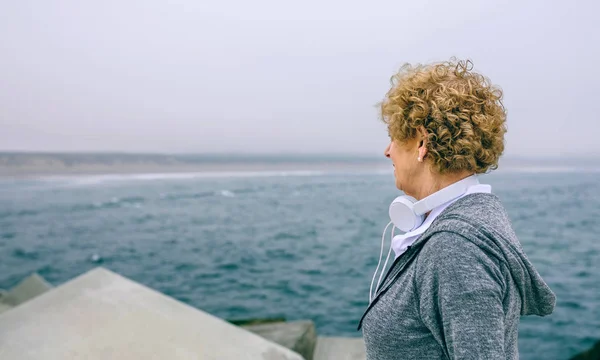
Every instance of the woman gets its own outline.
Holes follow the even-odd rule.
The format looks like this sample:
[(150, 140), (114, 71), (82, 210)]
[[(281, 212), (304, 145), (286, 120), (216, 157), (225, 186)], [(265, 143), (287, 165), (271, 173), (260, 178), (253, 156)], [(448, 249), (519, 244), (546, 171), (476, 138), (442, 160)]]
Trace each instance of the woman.
[(543, 316), (553, 312), (555, 296), (528, 260), (512, 228), (506, 212), (498, 198), (490, 192), (490, 185), (478, 184), (477, 175), (497, 168), (498, 159), (503, 152), (506, 114), (502, 102), (502, 92), (481, 75), (472, 71), (472, 63), (451, 61), (443, 63), (404, 67), (393, 77), (392, 86), (381, 105), (382, 118), (387, 125), (391, 141), (384, 153), (393, 162), (396, 187), (407, 195), (396, 200), (390, 208), (390, 215), (395, 226), (408, 232), (393, 238), (392, 245), (396, 258), (374, 295), (358, 327), (362, 327), (368, 360), (407, 359), (518, 359), (517, 335), (520, 316), (533, 314)]

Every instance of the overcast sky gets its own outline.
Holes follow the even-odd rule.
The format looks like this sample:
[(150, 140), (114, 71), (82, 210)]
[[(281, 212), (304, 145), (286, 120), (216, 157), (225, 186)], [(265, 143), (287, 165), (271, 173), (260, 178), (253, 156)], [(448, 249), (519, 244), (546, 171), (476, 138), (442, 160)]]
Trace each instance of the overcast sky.
[(389, 88), (389, 77), (404, 63), (446, 60), (453, 56), (473, 59), (476, 68), (504, 89), (508, 114), (507, 155), (600, 155), (600, 30), (597, 1), (335, 1), (234, 0), (230, 1), (167, 0), (37, 1), (2, 1), (0, 7), (0, 150), (169, 152), (336, 153), (375, 155), (382, 153), (388, 139), (375, 107)]

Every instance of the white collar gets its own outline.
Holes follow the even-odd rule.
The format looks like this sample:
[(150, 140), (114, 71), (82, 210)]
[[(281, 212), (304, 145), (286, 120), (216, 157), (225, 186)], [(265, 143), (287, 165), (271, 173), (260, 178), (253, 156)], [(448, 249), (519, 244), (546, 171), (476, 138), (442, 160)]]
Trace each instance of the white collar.
[(428, 229), (435, 219), (438, 216), (450, 205), (459, 199), (469, 194), (476, 193), (491, 193), (491, 186), (486, 184), (471, 185), (464, 194), (455, 199), (441, 205), (431, 210), (431, 211), (421, 226), (407, 233), (399, 235), (393, 237), (391, 245), (395, 253), (396, 258), (406, 251), (408, 247), (412, 245), (418, 238), (422, 234)]

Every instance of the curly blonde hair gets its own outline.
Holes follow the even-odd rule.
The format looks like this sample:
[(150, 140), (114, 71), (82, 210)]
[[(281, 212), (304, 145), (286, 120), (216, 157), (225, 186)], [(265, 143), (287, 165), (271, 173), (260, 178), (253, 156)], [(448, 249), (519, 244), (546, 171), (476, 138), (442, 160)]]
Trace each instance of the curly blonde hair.
[(498, 161), (504, 150), (504, 135), (506, 131), (506, 113), (502, 100), (503, 93), (500, 88), (492, 85), (489, 79), (473, 71), (473, 64), (470, 60), (458, 61), (454, 58), (447, 62), (413, 66), (406, 64), (391, 79), (392, 86), (381, 105), (381, 118), (387, 124), (390, 137), (394, 140), (403, 141), (415, 138), (419, 127), (423, 126), (428, 133), (427, 156), (438, 173), (454, 173), (465, 171), (485, 173), (498, 167)]

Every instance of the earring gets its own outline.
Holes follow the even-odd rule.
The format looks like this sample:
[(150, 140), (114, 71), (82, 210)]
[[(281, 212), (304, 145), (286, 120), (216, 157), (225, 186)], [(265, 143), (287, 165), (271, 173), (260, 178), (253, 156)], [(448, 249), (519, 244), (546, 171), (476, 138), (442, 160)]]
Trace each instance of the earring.
[(418, 157), (418, 162), (422, 162), (422, 158), (420, 157)]

